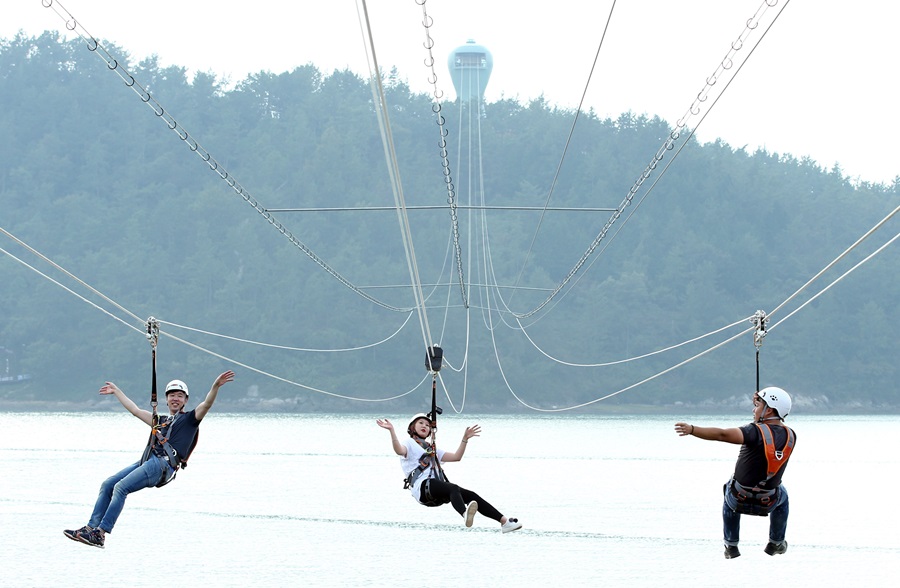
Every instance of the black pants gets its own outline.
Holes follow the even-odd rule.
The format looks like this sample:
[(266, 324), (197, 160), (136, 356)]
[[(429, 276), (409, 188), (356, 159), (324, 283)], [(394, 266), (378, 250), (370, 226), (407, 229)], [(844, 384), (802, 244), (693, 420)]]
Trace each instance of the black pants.
[(445, 482), (431, 477), (423, 483), (420, 490), (422, 503), (429, 502), (428, 497), (436, 505), (451, 503), (453, 507), (461, 516), (465, 516), (466, 505), (473, 500), (478, 503), (478, 512), (491, 519), (500, 522), (502, 514), (495, 508), (476, 493), (449, 482)]

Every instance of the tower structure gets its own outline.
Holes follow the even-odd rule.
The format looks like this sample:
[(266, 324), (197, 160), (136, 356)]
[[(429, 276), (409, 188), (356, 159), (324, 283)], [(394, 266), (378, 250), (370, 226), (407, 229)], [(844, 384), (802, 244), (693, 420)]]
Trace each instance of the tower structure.
[(493, 65), (492, 55), (486, 48), (469, 38), (466, 44), (459, 47), (452, 51), (448, 59), (448, 66), (450, 74), (458, 99), (461, 103), (471, 102), (482, 103), (486, 87), (489, 80)]

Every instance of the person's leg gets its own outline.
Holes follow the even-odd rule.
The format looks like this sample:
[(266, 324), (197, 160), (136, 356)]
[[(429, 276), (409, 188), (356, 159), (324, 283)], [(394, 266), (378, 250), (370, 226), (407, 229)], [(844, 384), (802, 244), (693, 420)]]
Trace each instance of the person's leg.
[[(462, 505), (468, 504), (473, 501), (477, 502), (478, 506), (478, 512), (487, 517), (503, 524), (505, 517), (494, 507), (476, 493), (467, 489), (459, 487), (460, 501)], [(464, 512), (464, 505), (463, 511), (460, 511), (462, 515)]]
[(737, 547), (739, 542), (740, 526), (740, 513), (736, 512), (736, 508), (737, 504), (736, 499), (732, 493), (730, 488), (731, 480), (724, 487), (724, 497), (722, 510), (724, 543), (727, 546)]
[(151, 456), (145, 463), (136, 467), (123, 478), (114, 484), (110, 501), (105, 513), (97, 526), (105, 533), (111, 532), (124, 506), (125, 500), (130, 493), (149, 487), (155, 486), (159, 481), (164, 469), (168, 464), (157, 456)]
[(100, 491), (87, 526), (91, 528), (97, 528), (106, 513), (110, 503), (115, 485), (138, 467), (141, 462), (135, 462), (107, 479), (101, 484)]
[(723, 504), (723, 521), (724, 541), (725, 545), (733, 546), (737, 546), (739, 542), (740, 522), (741, 515), (731, 508), (726, 501)]
[(432, 500), (440, 504), (451, 503), (454, 509), (463, 516), (465, 516), (465, 505), (460, 494), (459, 487), (455, 484), (434, 478), (427, 481), (428, 487), (428, 491)]
[[(466, 519), (467, 513), (467, 505), (473, 501), (477, 503), (479, 513), (498, 522), (502, 525), (506, 523), (508, 519), (489, 503), (476, 493), (454, 484), (435, 479), (428, 480), (430, 494), (432, 499), (441, 503), (450, 502), (455, 510)], [(522, 526), (518, 525), (516, 529)]]
[(779, 487), (775, 505), (769, 515), (770, 520), (769, 531), (769, 541), (774, 544), (780, 545), (785, 541), (786, 529), (789, 513), (789, 497), (786, 489), (783, 485)]

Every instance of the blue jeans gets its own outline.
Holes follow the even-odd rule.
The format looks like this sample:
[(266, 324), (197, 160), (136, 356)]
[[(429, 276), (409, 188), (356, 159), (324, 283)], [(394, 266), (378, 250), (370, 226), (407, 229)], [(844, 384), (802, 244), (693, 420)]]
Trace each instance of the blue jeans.
[[(773, 543), (780, 543), (784, 541), (789, 513), (789, 500), (788, 493), (784, 485), (780, 485), (777, 491), (775, 503), (769, 513), (769, 541)], [(723, 511), (724, 543), (729, 546), (737, 546), (739, 541), (740, 523), (741, 514), (735, 511), (737, 500), (726, 485)]]
[(110, 477), (101, 484), (100, 492), (88, 525), (94, 528), (99, 527), (107, 533), (111, 532), (124, 506), (125, 500), (130, 493), (149, 487), (154, 487), (159, 481), (164, 471), (169, 467), (166, 461), (155, 455), (151, 455), (145, 463), (136, 462)]

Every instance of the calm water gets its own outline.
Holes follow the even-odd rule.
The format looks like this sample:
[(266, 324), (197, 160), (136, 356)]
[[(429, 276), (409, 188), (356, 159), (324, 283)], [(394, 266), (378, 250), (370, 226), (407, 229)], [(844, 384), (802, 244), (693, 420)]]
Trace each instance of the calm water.
[[(897, 448), (900, 417), (792, 417), (799, 442), (784, 480), (792, 496), (787, 555), (770, 558), (761, 551), (767, 540), (767, 519), (744, 517), (740, 559), (726, 561), (721, 550), (721, 486), (733, 468), (738, 446), (676, 437), (672, 425), (678, 420), (736, 427), (750, 417), (574, 417), (534, 418), (445, 414), (440, 423), (438, 445), (454, 448), (467, 424), (481, 423), (483, 435), (471, 441), (464, 461), (446, 466), (450, 479), (481, 494), (504, 513), (524, 521), (524, 530), (503, 536), (495, 522), (479, 517), (469, 530), (450, 506), (430, 509), (416, 504), (401, 485), (402, 474), (386, 433), (368, 416), (304, 416), (209, 414), (189, 468), (167, 487), (132, 494), (104, 551), (70, 542), (61, 531), (86, 524), (101, 481), (138, 457), (147, 436), (146, 427), (127, 413), (107, 414), (0, 414), (0, 544), (0, 586), (157, 586), (162, 576), (172, 586), (545, 586), (555, 582), (575, 586), (743, 586), (764, 577), (792, 586), (885, 586), (900, 573), (899, 519), (891, 493), (900, 464)], [(408, 415), (387, 415), (398, 424)]]

